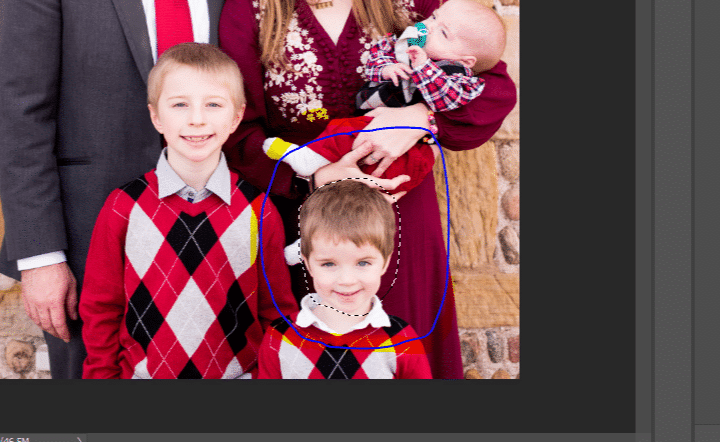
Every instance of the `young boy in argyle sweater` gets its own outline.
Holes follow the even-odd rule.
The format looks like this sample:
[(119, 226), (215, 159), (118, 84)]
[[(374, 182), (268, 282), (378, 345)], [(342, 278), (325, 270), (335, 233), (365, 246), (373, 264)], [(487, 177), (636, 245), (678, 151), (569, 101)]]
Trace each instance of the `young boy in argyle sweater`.
[(378, 190), (370, 188), (359, 180), (348, 179), (322, 186), (305, 201), (300, 212), (301, 255), (317, 292), (302, 298), (300, 312), (274, 321), (264, 338), (259, 355), (259, 377), (271, 379), (430, 379), (431, 371), (422, 344), (411, 326), (401, 319), (385, 313), (376, 294), (383, 274), (387, 269), (394, 244), (395, 216), (392, 207)]
[[(220, 148), (242, 119), (245, 103), (241, 73), (234, 61), (213, 45), (186, 43), (172, 47), (163, 53), (148, 78), (148, 105), (153, 123), (167, 142), (155, 169), (111, 193), (97, 219), (89, 250), (80, 307), (87, 353), (84, 368), (84, 378), (251, 378), (257, 375), (257, 353), (266, 327), (278, 316), (258, 261), (258, 248), (262, 240), (265, 268), (278, 305), (285, 315), (298, 310), (290, 289), (289, 273), (283, 259), (284, 231), (276, 209), (268, 200), (261, 218), (263, 194), (229, 170)], [(262, 238), (257, 234), (262, 225)]]
[[(379, 107), (402, 107), (422, 102), (427, 105), (431, 132), (437, 133), (433, 112), (446, 112), (463, 106), (481, 94), (484, 87), (484, 79), (475, 75), (493, 68), (499, 61), (505, 47), (505, 29), (501, 19), (493, 10), (482, 5), (476, 0), (448, 0), (425, 21), (407, 28), (399, 38), (391, 34), (370, 47), (370, 56), (365, 65), (366, 74), (370, 80), (357, 95), (357, 109), (375, 109)], [(381, 152), (368, 155), (360, 169), (365, 173), (388, 179), (407, 174), (411, 178), (396, 188), (392, 193), (408, 191), (420, 184), (432, 168), (439, 151), (431, 137), (427, 135), (425, 144), (417, 144), (397, 159)], [(357, 134), (336, 136), (309, 144), (306, 148), (294, 152), (283, 159), (301, 176), (310, 176), (322, 166), (337, 161), (351, 149)], [(366, 116), (333, 120), (316, 139), (364, 129), (375, 115), (371, 110)], [(262, 146), (269, 157), (276, 160), (298, 146), (277, 138), (268, 138)]]

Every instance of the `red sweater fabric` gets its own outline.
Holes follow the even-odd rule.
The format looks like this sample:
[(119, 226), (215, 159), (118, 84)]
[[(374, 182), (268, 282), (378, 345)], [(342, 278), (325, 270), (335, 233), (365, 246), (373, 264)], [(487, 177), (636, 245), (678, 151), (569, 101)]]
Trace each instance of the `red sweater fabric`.
[[(284, 318), (277, 319), (266, 333), (260, 350), (259, 379), (432, 379), (430, 367), (422, 345), (415, 332), (409, 324), (397, 317), (389, 315), (391, 326), (379, 328), (368, 327), (341, 335), (332, 334), (311, 326), (304, 328), (295, 326), (296, 313), (288, 318), (302, 336), (298, 335)], [(341, 347), (352, 347), (349, 349), (333, 348), (326, 345)], [(390, 348), (370, 349), (396, 344)], [(313, 339), (322, 343), (317, 343), (303, 338)]]
[[(333, 136), (320, 141), (315, 141), (307, 146), (319, 154), (332, 163), (336, 162), (343, 156), (352, 150), (352, 145), (358, 134), (346, 135), (335, 135), (364, 129), (373, 118), (365, 116), (350, 118), (331, 120), (325, 129), (317, 138), (319, 140), (325, 137)], [(407, 152), (395, 160), (380, 177), (386, 179), (391, 179), (404, 174), (409, 176), (410, 180), (402, 184), (389, 193), (393, 194), (410, 190), (418, 186), (433, 169), (435, 159), (431, 147), (425, 143), (418, 143)], [(371, 174), (380, 163), (369, 165), (363, 165), (359, 168), (366, 174)]]
[(285, 314), (297, 311), (297, 305), (291, 293), (289, 275), (283, 256), (284, 236), (282, 224), (274, 206), (267, 200), (263, 220), (259, 223), (264, 194), (231, 172), (233, 186), (229, 205), (213, 194), (195, 205), (174, 194), (160, 200), (156, 173), (151, 172), (112, 192), (98, 217), (90, 245), (79, 312), (84, 322), (83, 337), (88, 355), (84, 364), (84, 378), (231, 378), (256, 376), (257, 356), (265, 328), (280, 315), (273, 304), (258, 258), (258, 226), (262, 223), (262, 247), (267, 275), (279, 308)]

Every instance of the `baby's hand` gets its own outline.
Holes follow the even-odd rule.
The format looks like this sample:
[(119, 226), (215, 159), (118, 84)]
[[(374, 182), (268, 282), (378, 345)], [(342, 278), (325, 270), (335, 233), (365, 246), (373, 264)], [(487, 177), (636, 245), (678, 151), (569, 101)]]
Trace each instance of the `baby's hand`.
[(410, 78), (408, 74), (412, 74), (412, 69), (408, 66), (402, 63), (396, 63), (387, 66), (382, 69), (382, 78), (386, 80), (391, 80), (395, 86), (398, 86), (398, 77), (407, 80)]
[(426, 62), (428, 58), (427, 53), (423, 49), (418, 46), (411, 46), (407, 49), (407, 53), (410, 59), (412, 66), (415, 68), (422, 65)]

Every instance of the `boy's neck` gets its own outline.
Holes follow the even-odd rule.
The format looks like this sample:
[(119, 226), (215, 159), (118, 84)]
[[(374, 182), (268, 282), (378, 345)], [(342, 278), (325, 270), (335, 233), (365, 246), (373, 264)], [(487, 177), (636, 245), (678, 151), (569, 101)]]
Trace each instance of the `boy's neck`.
[(195, 162), (189, 161), (179, 155), (175, 155), (173, 151), (168, 148), (167, 153), (168, 162), (171, 167), (183, 181), (186, 184), (191, 187), (197, 192), (203, 189), (214, 172), (216, 170), (220, 160), (220, 152), (215, 158), (209, 158), (205, 161), (201, 162)]

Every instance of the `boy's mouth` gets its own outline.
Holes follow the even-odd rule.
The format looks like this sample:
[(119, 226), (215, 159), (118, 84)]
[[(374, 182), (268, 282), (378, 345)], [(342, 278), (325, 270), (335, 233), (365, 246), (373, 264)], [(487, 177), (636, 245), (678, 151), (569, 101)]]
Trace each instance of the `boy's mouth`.
[(349, 292), (343, 292), (333, 291), (341, 298), (339, 299), (344, 299), (348, 300), (360, 292), (360, 290), (355, 290), (357, 291)]
[(204, 135), (200, 136), (181, 136), (184, 140), (195, 143), (202, 142), (207, 140), (211, 138), (213, 135)]

